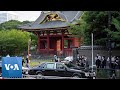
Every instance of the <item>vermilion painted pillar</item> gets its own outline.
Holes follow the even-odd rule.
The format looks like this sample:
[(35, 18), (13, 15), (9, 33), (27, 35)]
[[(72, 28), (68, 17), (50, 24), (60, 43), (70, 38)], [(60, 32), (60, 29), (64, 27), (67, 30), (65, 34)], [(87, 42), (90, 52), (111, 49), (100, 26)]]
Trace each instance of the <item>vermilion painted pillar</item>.
[(64, 51), (64, 32), (62, 32), (62, 51)]
[(38, 37), (38, 50), (40, 53), (40, 35), (38, 34), (37, 33)]
[(75, 39), (73, 37), (72, 42), (72, 46), (74, 47), (75, 46), (74, 42), (75, 44)]
[(49, 31), (47, 34), (47, 47), (48, 53), (50, 48), (49, 36)]

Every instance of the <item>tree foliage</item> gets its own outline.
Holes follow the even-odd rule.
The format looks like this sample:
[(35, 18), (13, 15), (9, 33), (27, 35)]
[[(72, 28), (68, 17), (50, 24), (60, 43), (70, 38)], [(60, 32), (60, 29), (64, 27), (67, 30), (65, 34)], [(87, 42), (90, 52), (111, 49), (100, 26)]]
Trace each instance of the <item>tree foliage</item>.
[(30, 37), (32, 41), (31, 46), (33, 46), (37, 45), (37, 43), (38, 39), (36, 35), (32, 33), (30, 33)]
[(30, 23), (30, 21), (25, 21), (21, 22), (17, 20), (11, 20), (0, 24), (0, 30), (5, 30), (18, 29), (18, 26), (24, 24)]
[[(114, 39), (115, 41), (120, 42), (120, 21), (118, 19), (114, 18), (113, 17), (112, 24), (114, 24), (116, 28), (116, 30), (112, 31), (111, 30), (111, 35)], [(119, 46), (120, 46), (120, 43), (116, 44)]]
[(0, 30), (4, 30), (17, 29), (17, 26), (21, 24), (22, 24), (22, 22), (15, 20), (11, 20), (0, 24)]
[[(90, 45), (91, 43), (91, 33), (94, 33), (94, 44), (97, 45), (106, 45), (106, 42), (108, 38), (109, 34), (111, 34), (112, 38), (112, 40), (116, 41), (117, 40), (120, 38), (119, 32), (120, 33), (119, 29), (120, 27), (119, 28), (120, 24), (120, 12), (116, 11), (111, 11), (112, 21), (114, 23), (111, 23), (111, 30), (108, 29), (108, 11), (85, 11), (80, 20), (79, 21), (80, 24), (78, 26), (72, 25), (69, 26), (71, 27), (69, 31), (72, 32), (73, 35), (76, 35), (77, 33), (77, 36), (83, 36), (84, 40), (84, 44), (86, 45)], [(117, 43), (119, 43), (118, 41)]]
[[(8, 41), (2, 41), (4, 45), (6, 42), (6, 44), (11, 42), (11, 46), (12, 44), (15, 48), (17, 44), (14, 44), (19, 42), (17, 40), (19, 39), (16, 39), (16, 37), (19, 38), (21, 37), (21, 39), (19, 40), (23, 39), (24, 42), (24, 39), (22, 38), (26, 37), (25, 38), (25, 41), (27, 37), (25, 36), (26, 34), (27, 33), (28, 34), (29, 33), (30, 37), (28, 38), (31, 38), (32, 41), (31, 46), (33, 46), (37, 45), (37, 36), (32, 33), (29, 32), (22, 32), (25, 34), (20, 33), (21, 32), (18, 28), (19, 24), (20, 25), (31, 23), (30, 21), (25, 21), (21, 22), (16, 20), (11, 20), (0, 24), (0, 29), (1, 33), (3, 33), (1, 32), (5, 33), (6, 30), (6, 34), (5, 35), (3, 34), (0, 35), (2, 36), (0, 37), (8, 38), (6, 37), (10, 38), (6, 40)], [(25, 43), (21, 43), (23, 44), (23, 47), (22, 47), (21, 45), (20, 48), (17, 46), (20, 50), (21, 49), (20, 51), (22, 51), (23, 48), (24, 47), (25, 49), (27, 48), (25, 47), (24, 46), (25, 46)], [(13, 36), (11, 37), (10, 37), (6, 35), (10, 34), (10, 36)], [(20, 34), (25, 35), (22, 37), (20, 36), (22, 35)], [(14, 50), (11, 51), (13, 51), (15, 50), (12, 48), (10, 48)], [(3, 45), (1, 44), (1, 46), (5, 46)], [(18, 35), (17, 33), (18, 31)]]
[(30, 34), (27, 32), (23, 32), (19, 30), (11, 29), (13, 30), (6, 30), (8, 31), (2, 30), (0, 32), (0, 38), (1, 36), (0, 41), (1, 50), (2, 54), (4, 54), (5, 55), (9, 53), (10, 55), (14, 55), (20, 53), (21, 53), (25, 50), (27, 50), (28, 43), (29, 37), (30, 39)]

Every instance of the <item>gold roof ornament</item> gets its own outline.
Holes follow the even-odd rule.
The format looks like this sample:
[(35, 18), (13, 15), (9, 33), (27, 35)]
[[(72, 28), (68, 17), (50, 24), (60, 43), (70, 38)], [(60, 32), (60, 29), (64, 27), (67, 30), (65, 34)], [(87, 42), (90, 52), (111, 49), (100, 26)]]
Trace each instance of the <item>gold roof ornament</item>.
[(63, 21), (67, 21), (65, 20), (58, 15), (57, 13), (53, 12), (49, 13), (51, 12), (47, 12), (50, 14), (46, 15), (46, 16), (44, 20), (42, 20), (44, 21), (40, 23), (44, 23), (48, 21), (56, 21), (58, 20)]

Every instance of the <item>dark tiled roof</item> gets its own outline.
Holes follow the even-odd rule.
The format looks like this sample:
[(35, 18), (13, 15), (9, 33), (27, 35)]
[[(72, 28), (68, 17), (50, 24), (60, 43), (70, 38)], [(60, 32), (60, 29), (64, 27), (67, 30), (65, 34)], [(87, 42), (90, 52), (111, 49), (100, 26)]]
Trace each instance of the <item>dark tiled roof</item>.
[(28, 25), (24, 26), (21, 27), (28, 29), (34, 29), (32, 28), (37, 29), (51, 28), (64, 27), (68, 26), (68, 24), (64, 22), (58, 21), (48, 21), (50, 22), (43, 23), (39, 25), (35, 24), (31, 25), (30, 24), (28, 28)]
[[(77, 15), (81, 13), (78, 13), (81, 11), (61, 11), (61, 13), (62, 13), (67, 17), (68, 21), (68, 22), (72, 22), (77, 16)], [(78, 18), (79, 18), (79, 17), (78, 16)]]
[[(69, 23), (74, 23), (76, 19), (77, 20), (78, 20), (82, 14), (84, 12), (80, 11), (60, 11), (55, 13), (59, 14), (58, 15), (65, 20), (67, 21), (58, 21), (60, 20), (54, 21), (50, 21), (43, 23), (41, 23), (49, 13), (44, 13), (42, 12), (40, 16), (36, 19), (36, 21), (30, 24), (23, 25), (18, 27), (18, 28), (25, 29), (38, 29), (53, 28), (64, 27), (69, 26)], [(52, 13), (56, 12), (54, 10), (54, 12), (50, 12)]]

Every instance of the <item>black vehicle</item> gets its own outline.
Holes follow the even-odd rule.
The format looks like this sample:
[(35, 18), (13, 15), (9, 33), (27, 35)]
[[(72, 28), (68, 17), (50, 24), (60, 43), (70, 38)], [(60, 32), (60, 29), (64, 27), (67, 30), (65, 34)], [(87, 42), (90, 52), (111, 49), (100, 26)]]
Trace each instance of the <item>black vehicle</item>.
[(44, 63), (43, 63), (40, 65), (36, 67), (34, 67), (30, 69), (29, 68), (28, 74), (30, 75), (34, 75), (49, 76), (53, 76), (68, 77), (72, 77), (87, 78), (91, 78), (94, 76), (88, 72), (87, 72), (80, 70), (68, 68), (64, 63), (56, 62), (46, 62)]

